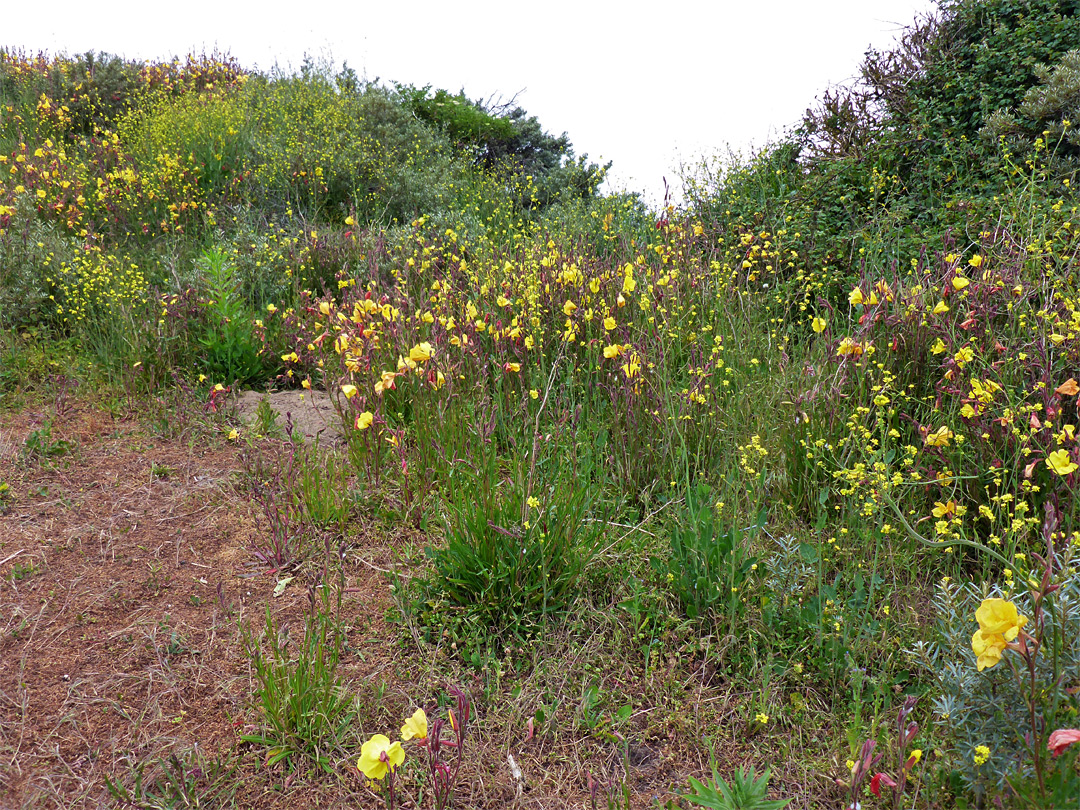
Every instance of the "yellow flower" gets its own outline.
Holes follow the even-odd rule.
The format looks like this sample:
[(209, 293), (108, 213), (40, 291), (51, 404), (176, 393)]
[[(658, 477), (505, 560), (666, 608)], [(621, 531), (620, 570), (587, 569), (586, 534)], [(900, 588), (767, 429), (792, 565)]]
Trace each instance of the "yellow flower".
[(401, 732), (402, 740), (408, 741), (413, 739), (422, 740), (427, 738), (428, 724), (426, 714), (422, 709), (418, 708), (402, 727)]
[(974, 268), (980, 267), (983, 263), (984, 259), (980, 254), (975, 254), (969, 259), (968, 264)]
[(935, 315), (939, 314), (943, 314), (949, 311), (949, 307), (943, 301), (939, 301), (935, 306), (932, 311)]
[(509, 362), (504, 365), (504, 371), (516, 373), (520, 372), (520, 363), (514, 362)]
[(958, 275), (953, 278), (951, 283), (953, 288), (957, 291), (960, 291), (969, 286), (969, 280), (963, 276)]
[(604, 348), (603, 354), (606, 359), (613, 359), (622, 355), (626, 348), (619, 344), (612, 344)]
[(610, 331), (615, 329), (617, 325), (615, 319), (609, 316), (605, 318), (603, 323), (605, 330)]
[(236, 441), (239, 437), (239, 432), (235, 429), (231, 429), (228, 435), (228, 439), (231, 441)]
[(640, 361), (637, 354), (633, 354), (628, 362), (621, 367), (628, 379), (633, 379), (640, 371)]
[(423, 342), (410, 349), (409, 359), (415, 363), (424, 362), (430, 359), (433, 353), (433, 346), (428, 342)]
[(946, 346), (939, 337), (932, 346), (931, 349), (932, 353), (936, 355), (942, 353), (946, 350)]
[(1059, 449), (1050, 453), (1046, 460), (1046, 465), (1054, 472), (1062, 476), (1070, 474), (1078, 469), (1078, 465), (1072, 461), (1069, 451), (1063, 449)]
[(935, 506), (932, 511), (933, 517), (940, 518), (957, 514), (956, 513), (956, 504), (954, 500), (949, 500), (947, 503), (935, 502)]
[(562, 309), (564, 313), (567, 317), (571, 316), (578, 308), (576, 304), (571, 300), (567, 300), (564, 304)]
[(849, 294), (849, 301), (852, 306), (859, 305), (865, 301), (861, 290), (859, 287), (855, 287)]
[(1007, 643), (1002, 635), (994, 634), (986, 634), (980, 629), (973, 635), (972, 644), (973, 650), (977, 656), (977, 667), (980, 672), (986, 668), (995, 666), (1000, 660)]
[(1014, 603), (998, 598), (991, 598), (983, 601), (975, 615), (980, 627), (972, 637), (972, 648), (977, 656), (977, 666), (979, 671), (994, 666), (999, 662), (1008, 642), (1015, 641), (1022, 627), (1027, 623), (1027, 618), (1019, 615)]
[(826, 320), (819, 316), (817, 316), (812, 319), (811, 325), (814, 332), (819, 334), (824, 331), (827, 325)]
[(369, 428), (373, 422), (374, 418), (373, 413), (366, 410), (357, 416), (355, 422), (355, 428), (358, 430), (364, 430)]
[(927, 435), (924, 441), (926, 446), (941, 447), (945, 447), (949, 445), (949, 441), (955, 434), (945, 426), (943, 425), (935, 431)]
[(758, 713), (755, 718), (757, 722), (764, 725), (768, 723), (769, 719), (769, 715), (765, 713)]
[(362, 745), (361, 755), (357, 762), (357, 767), (368, 779), (380, 780), (403, 763), (405, 758), (405, 751), (397, 740), (391, 743), (385, 735), (377, 734)]
[(341, 391), (347, 399), (350, 399), (356, 395), (358, 390), (356, 386), (350, 384), (346, 384), (341, 386)]
[(536, 389), (531, 389), (529, 393), (531, 399), (536, 400), (539, 396), (539, 391)]
[(973, 761), (976, 766), (980, 766), (989, 760), (990, 750), (986, 745), (978, 745), (974, 750)]
[(311, 389), (311, 385), (310, 378), (305, 378), (301, 384), (304, 389), (309, 390)]

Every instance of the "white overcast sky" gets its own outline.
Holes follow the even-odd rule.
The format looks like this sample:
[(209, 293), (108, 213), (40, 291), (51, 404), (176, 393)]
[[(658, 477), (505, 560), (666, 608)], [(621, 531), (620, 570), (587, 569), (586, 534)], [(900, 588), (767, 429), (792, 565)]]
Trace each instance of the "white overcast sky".
[(465, 91), (470, 98), (513, 97), (554, 135), (567, 131), (578, 153), (613, 161), (611, 187), (644, 192), (652, 203), (662, 198), (663, 176), (675, 187), (677, 165), (701, 155), (759, 147), (794, 123), (822, 90), (852, 78), (867, 46), (886, 47), (916, 15), (933, 9), (933, 0), (760, 0), (576, 2), (387, 1), (263, 0), (175, 0), (171, 2), (60, 0), (40, 5), (23, 1), (9, 3), (0, 17), (0, 46), (74, 54), (93, 49), (139, 59), (157, 59), (217, 48), (230, 53), (248, 67), (298, 67), (305, 53), (347, 63), (362, 76)]

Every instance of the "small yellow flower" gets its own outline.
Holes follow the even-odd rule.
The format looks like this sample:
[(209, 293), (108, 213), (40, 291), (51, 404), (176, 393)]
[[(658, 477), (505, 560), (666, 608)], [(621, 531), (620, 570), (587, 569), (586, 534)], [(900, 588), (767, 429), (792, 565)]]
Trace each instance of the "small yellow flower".
[(568, 317), (572, 315), (578, 308), (576, 304), (571, 300), (567, 300), (564, 304), (562, 309), (564, 314)]
[(385, 735), (377, 734), (362, 745), (361, 755), (357, 762), (357, 767), (368, 779), (380, 780), (403, 763), (405, 758), (405, 751), (397, 740), (391, 743)]
[(979, 671), (994, 666), (1000, 661), (1007, 644), (1015, 640), (1028, 620), (1019, 614), (1014, 603), (998, 598), (991, 598), (983, 601), (976, 612), (976, 617), (979, 627), (972, 639), (972, 647), (977, 657), (977, 666)]
[(811, 325), (814, 332), (819, 334), (825, 330), (827, 326), (826, 320), (819, 316), (817, 316), (812, 319)]
[(990, 749), (984, 745), (978, 745), (974, 750), (973, 761), (976, 766), (980, 766), (986, 763), (990, 756)]
[(341, 386), (341, 391), (347, 399), (351, 399), (357, 394), (358, 390), (356, 386), (351, 384), (346, 384)]
[(864, 303), (864, 297), (860, 287), (855, 287), (849, 294), (849, 303), (854, 306)]
[(426, 714), (422, 709), (418, 708), (402, 727), (401, 732), (402, 740), (408, 741), (413, 739), (422, 740), (427, 738), (428, 724)]
[(770, 718), (768, 714), (762, 712), (757, 714), (755, 718), (757, 722), (763, 725), (768, 723)]
[(536, 400), (539, 396), (539, 391), (536, 389), (531, 389), (529, 393), (531, 399)]
[(932, 311), (935, 315), (939, 314), (943, 314), (949, 311), (949, 306), (943, 302), (945, 301), (939, 301), (935, 306)]
[(373, 412), (365, 411), (357, 416), (355, 422), (355, 428), (358, 430), (363, 430), (367, 429), (372, 425), (374, 418)]
[(966, 277), (957, 274), (951, 281), (952, 286), (956, 291), (960, 291), (969, 286), (970, 282)]
[(239, 437), (239, 433), (236, 429), (232, 429), (229, 433), (227, 438), (231, 441), (236, 441)]
[(609, 316), (605, 318), (603, 323), (605, 330), (610, 331), (615, 329), (617, 325), (615, 319)]
[(603, 354), (606, 359), (613, 359), (622, 355), (625, 351), (625, 347), (619, 344), (613, 344), (605, 347), (603, 350)]

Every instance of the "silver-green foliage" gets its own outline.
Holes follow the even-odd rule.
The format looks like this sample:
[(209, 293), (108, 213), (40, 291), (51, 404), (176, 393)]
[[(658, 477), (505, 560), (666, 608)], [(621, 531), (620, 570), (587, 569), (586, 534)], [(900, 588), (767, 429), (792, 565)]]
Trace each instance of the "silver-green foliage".
[[(971, 641), (976, 628), (975, 612), (984, 598), (998, 597), (1013, 600), (1022, 616), (1032, 617), (1031, 596), (1026, 591), (1008, 592), (982, 584), (942, 581), (932, 602), (937, 619), (934, 640), (916, 643), (910, 653), (915, 663), (927, 672), (939, 688), (932, 705), (938, 730), (946, 741), (952, 768), (978, 800), (1006, 789), (1006, 780), (1032, 776), (1032, 754), (1024, 735), (1030, 735), (1029, 677), (1020, 656), (1007, 650), (1000, 663), (979, 673)], [(1045, 612), (1044, 643), (1035, 660), (1037, 718), (1044, 731), (1077, 724), (1078, 701), (1065, 688), (1080, 681), (1080, 575), (1072, 574), (1048, 600)], [(976, 748), (983, 745), (991, 752), (985, 762), (976, 762)]]

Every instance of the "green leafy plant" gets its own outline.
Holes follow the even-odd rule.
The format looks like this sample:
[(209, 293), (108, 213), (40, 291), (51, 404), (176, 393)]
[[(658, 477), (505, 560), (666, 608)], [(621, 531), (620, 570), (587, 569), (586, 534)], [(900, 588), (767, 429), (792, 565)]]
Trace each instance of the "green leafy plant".
[(749, 533), (758, 531), (764, 523), (764, 512), (759, 515), (757, 523), (746, 531), (733, 526), (725, 528), (720, 525), (714, 506), (712, 492), (706, 485), (699, 484), (688, 492), (683, 510), (671, 532), (668, 560), (654, 560), (654, 565), (667, 577), (671, 590), (679, 598), (687, 617), (697, 618), (726, 609), (731, 615), (741, 610), (741, 590), (751, 575), (757, 558), (748, 554)]
[(244, 304), (239, 295), (233, 265), (223, 249), (211, 246), (199, 258), (196, 264), (203, 275), (208, 298), (205, 308), (205, 332), (197, 339), (203, 351), (202, 362), (206, 374), (212, 379), (230, 384), (234, 382), (247, 383), (261, 379), (267, 372), (267, 367), (262, 358), (252, 330), (254, 316)]
[[(500, 474), (498, 459), (489, 451), (479, 463), (479, 469), (460, 469), (450, 478), (449, 513), (445, 526), (446, 546), (427, 550), (435, 568), (422, 582), (423, 604), (440, 601), (481, 632), (525, 640), (547, 622), (563, 614), (577, 595), (577, 588), (586, 565), (598, 549), (603, 523), (589, 520), (590, 501), (584, 489), (558, 477), (532, 495), (522, 478), (505, 480)], [(427, 620), (438, 625), (438, 617), (429, 611)]]
[(119, 778), (105, 777), (105, 784), (109, 793), (121, 806), (139, 808), (143, 810), (165, 810), (169, 808), (215, 808), (230, 807), (241, 782), (236, 777), (236, 764), (217, 757), (210, 759), (195, 749), (189, 752), (175, 753), (154, 763), (138, 762), (132, 769), (132, 785), (127, 787)]
[(712, 767), (712, 777), (703, 783), (694, 778), (688, 779), (693, 792), (680, 797), (693, 805), (714, 810), (781, 810), (790, 803), (790, 799), (770, 800), (766, 798), (771, 771), (767, 769), (759, 777), (753, 767), (737, 770), (731, 783), (724, 780), (720, 775), (714, 763)]
[(261, 643), (249, 630), (244, 637), (257, 679), (256, 698), (260, 716), (256, 731), (241, 736), (244, 741), (266, 749), (266, 765), (282, 764), (291, 770), (306, 762), (327, 773), (333, 773), (335, 764), (345, 754), (348, 741), (352, 738), (356, 714), (355, 703), (338, 677), (337, 668), (343, 650), (344, 638), (336, 616), (342, 594), (341, 587), (334, 593), (324, 584), (309, 590), (309, 608), (305, 621), (303, 637), (296, 639), (297, 655), (291, 655), (287, 626), (276, 626), (268, 606)]

